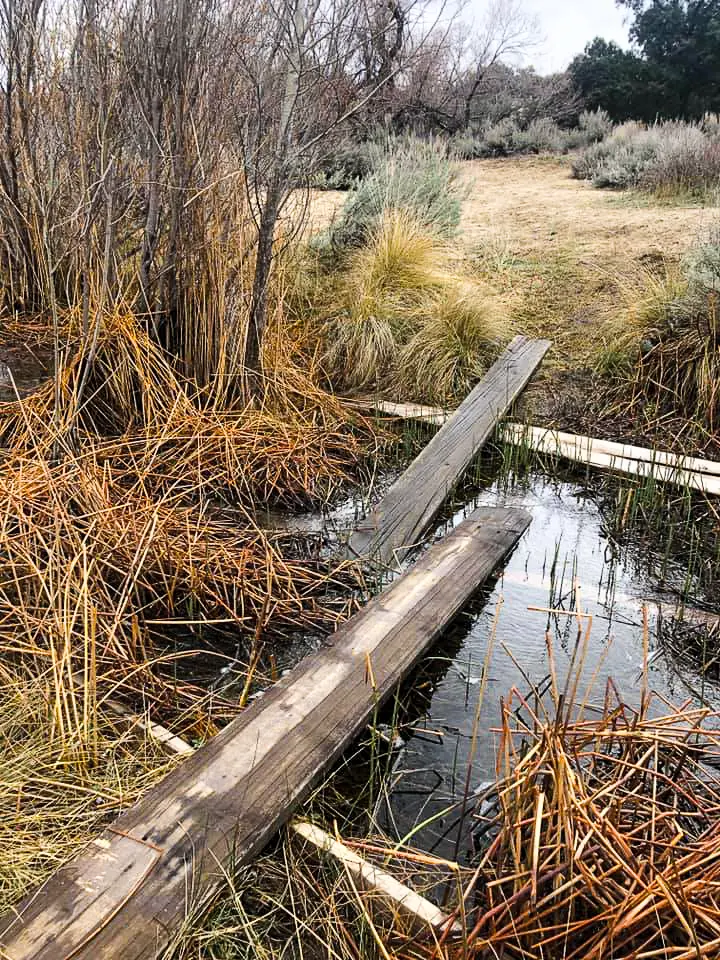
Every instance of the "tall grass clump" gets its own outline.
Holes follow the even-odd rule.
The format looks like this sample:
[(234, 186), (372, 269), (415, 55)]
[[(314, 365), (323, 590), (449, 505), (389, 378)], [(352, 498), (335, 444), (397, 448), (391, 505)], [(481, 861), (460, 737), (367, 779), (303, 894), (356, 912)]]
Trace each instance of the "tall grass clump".
[(667, 121), (648, 126), (632, 122), (621, 125), (610, 136), (588, 148), (573, 164), (573, 173), (576, 178), (590, 180), (596, 187), (623, 188), (636, 188), (662, 196), (712, 196), (720, 187), (720, 138), (717, 125), (709, 119), (701, 123), (688, 123), (680, 121)]
[(386, 211), (391, 210), (407, 215), (432, 234), (447, 239), (453, 235), (459, 225), (462, 194), (452, 164), (447, 158), (447, 150), (439, 141), (408, 138), (391, 141), (383, 158), (373, 173), (357, 184), (351, 192), (337, 220), (320, 240), (321, 245), (328, 245), (336, 250), (360, 246), (368, 240), (381, 222)]
[(111, 821), (165, 775), (180, 758), (169, 753), (136, 718), (117, 718), (104, 704), (97, 707), (93, 722), (95, 730), (92, 742), (63, 739), (58, 728), (51, 676), (27, 677), (27, 672), (3, 666), (0, 699), (0, 843), (4, 854), (0, 863), (0, 914), (4, 914), (96, 836)]
[(332, 272), (322, 278), (316, 304), (319, 320), (319, 334), (324, 347), (323, 363), (334, 384), (345, 389), (371, 389), (440, 402), (462, 395), (481, 374), (506, 334), (495, 313), (487, 290), (452, 267), (453, 255), (448, 246), (402, 210), (388, 210), (364, 246), (349, 250)]
[[(631, 418), (636, 432), (661, 433), (666, 440), (686, 452), (704, 450), (717, 453), (720, 421), (720, 318), (717, 310), (720, 293), (720, 231), (716, 226), (697, 247), (687, 255), (681, 275), (656, 284), (648, 296), (632, 298), (622, 324), (626, 328), (605, 351), (601, 373), (611, 375), (609, 394), (602, 408), (603, 415), (621, 420)], [(616, 362), (620, 343), (620, 363)]]

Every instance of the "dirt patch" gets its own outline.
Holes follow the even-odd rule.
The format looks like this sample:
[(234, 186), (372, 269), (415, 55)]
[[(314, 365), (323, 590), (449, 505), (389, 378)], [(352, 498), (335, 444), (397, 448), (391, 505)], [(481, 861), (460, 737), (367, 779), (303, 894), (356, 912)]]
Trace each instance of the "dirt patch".
[(504, 242), (516, 253), (549, 255), (555, 247), (574, 249), (578, 257), (624, 265), (628, 259), (639, 260), (648, 256), (679, 257), (717, 216), (717, 210), (698, 206), (674, 206), (654, 204), (635, 193), (598, 190), (586, 182), (571, 179), (568, 161), (531, 158), (479, 161), (462, 164), (460, 177), (468, 192), (462, 215), (463, 242), (468, 245)]

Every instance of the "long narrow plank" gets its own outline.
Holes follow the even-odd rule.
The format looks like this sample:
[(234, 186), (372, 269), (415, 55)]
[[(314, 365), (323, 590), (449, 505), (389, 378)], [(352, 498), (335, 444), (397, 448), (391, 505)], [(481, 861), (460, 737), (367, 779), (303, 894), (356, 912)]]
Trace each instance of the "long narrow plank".
[(422, 422), (434, 425), (443, 425), (455, 411), (451, 409), (447, 410), (437, 407), (420, 404), (395, 402), (381, 399), (375, 400), (352, 400), (347, 402), (356, 407), (373, 411), (397, 418)]
[[(575, 448), (575, 455), (571, 458), (587, 463), (589, 452), (614, 458), (618, 461), (638, 461), (672, 468), (677, 471), (684, 471), (692, 474), (697, 473), (720, 477), (720, 462), (706, 459), (674, 454), (670, 452), (559, 431), (547, 428), (515, 423), (503, 425), (502, 430), (505, 440), (510, 443), (542, 443), (544, 448), (553, 442), (559, 454), (561, 446), (567, 449)], [(434, 425), (442, 425), (453, 413), (442, 408), (410, 403), (401, 403), (379, 399), (371, 401), (361, 401), (364, 407), (394, 417), (419, 421)], [(548, 433), (552, 434), (552, 441), (547, 438)], [(668, 475), (665, 471), (660, 479)]]
[(473, 458), (491, 435), (496, 425), (525, 386), (550, 346), (550, 341), (516, 337), (507, 349), (449, 419), (361, 524), (349, 540), (348, 551), (352, 556), (364, 556), (388, 564), (417, 543)]
[(325, 648), (308, 658), (207, 745), (199, 749), (83, 852), (17, 908), (17, 913), (0, 932), (0, 955), (6, 960), (149, 960), (166, 943), (185, 915), (192, 892), (218, 883), (225, 862), (241, 865), (253, 857), (294, 810), (316, 780), (358, 734), (378, 703), (382, 702), (519, 539), (531, 519), (524, 510), (479, 508), (446, 539), (434, 544), (414, 566), (337, 631)]
[[(537, 451), (588, 465), (642, 477), (649, 477), (662, 482), (695, 489), (710, 495), (720, 495), (720, 475), (687, 468), (694, 462), (704, 466), (718, 467), (711, 461), (695, 461), (659, 451), (643, 451), (648, 454), (647, 459), (636, 459), (627, 455), (628, 451), (624, 445), (611, 443), (584, 436), (564, 433), (545, 428), (527, 427), (521, 424), (507, 424), (502, 428), (501, 435), (506, 442), (518, 445), (527, 445)], [(630, 452), (641, 452), (644, 448), (629, 448)]]

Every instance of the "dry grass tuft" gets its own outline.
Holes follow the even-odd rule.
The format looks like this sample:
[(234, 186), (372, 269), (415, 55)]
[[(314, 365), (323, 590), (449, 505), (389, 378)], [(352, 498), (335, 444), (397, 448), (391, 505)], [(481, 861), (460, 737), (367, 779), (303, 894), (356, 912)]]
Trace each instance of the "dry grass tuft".
[(56, 722), (52, 674), (27, 679), (19, 672), (3, 667), (0, 705), (0, 847), (4, 853), (0, 862), (0, 914), (7, 910), (94, 837), (106, 823), (134, 802), (143, 791), (162, 778), (176, 762), (141, 726), (113, 721), (108, 711), (102, 710), (94, 717), (95, 735), (89, 757), (87, 743), (70, 742), (60, 737)]
[(445, 400), (463, 395), (473, 380), (479, 377), (510, 332), (492, 309), (487, 288), (468, 279), (456, 264), (450, 248), (405, 214), (390, 210), (364, 246), (347, 254), (338, 271), (321, 283), (319, 310), (322, 320), (321, 337), (325, 345), (324, 364), (333, 382), (349, 389), (374, 389), (404, 394), (404, 399), (420, 399)]
[(482, 289), (477, 284), (461, 283), (456, 290), (440, 296), (429, 304), (428, 318), (401, 349), (398, 361), (398, 382), (404, 394), (420, 400), (445, 404), (466, 395), (491, 364), (506, 336), (507, 328), (500, 320), (489, 299), (482, 299)]

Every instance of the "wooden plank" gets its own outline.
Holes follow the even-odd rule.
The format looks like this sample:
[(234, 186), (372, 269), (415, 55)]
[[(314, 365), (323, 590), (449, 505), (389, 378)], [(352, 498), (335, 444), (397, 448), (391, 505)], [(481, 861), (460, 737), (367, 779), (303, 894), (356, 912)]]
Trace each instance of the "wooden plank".
[[(588, 465), (642, 477), (651, 477), (656, 480), (698, 490), (706, 494), (720, 495), (720, 474), (688, 469), (688, 465), (696, 463), (706, 469), (719, 467), (711, 461), (694, 460), (659, 451), (646, 451), (642, 448), (629, 448), (625, 445), (615, 444), (589, 437), (565, 433), (545, 428), (527, 426), (520, 424), (506, 424), (501, 431), (501, 438), (510, 444), (527, 445), (537, 451)], [(645, 455), (646, 459), (635, 459), (627, 454), (629, 450)]]
[(478, 509), (449, 536), (431, 547), (409, 570), (336, 632), (325, 648), (305, 660), (217, 736), (182, 763), (82, 853), (21, 904), (0, 931), (0, 955), (9, 960), (150, 960), (182, 923), (192, 895), (221, 881), (223, 863), (242, 865), (256, 854), (306, 795), (317, 778), (356, 737), (379, 702), (385, 698), (515, 544), (531, 519), (524, 510)]
[[(687, 456), (677, 455), (670, 452), (573, 434), (542, 427), (520, 424), (507, 424), (501, 430), (507, 443), (541, 443), (548, 446), (547, 433), (553, 434), (553, 447), (544, 451), (562, 455), (561, 448), (576, 450), (570, 458), (587, 464), (589, 453), (610, 457), (617, 461), (638, 461), (672, 468), (677, 471), (706, 474), (720, 477), (720, 462)], [(382, 400), (362, 401), (365, 407), (390, 416), (441, 425), (452, 415), (452, 411), (446, 411), (441, 408)], [(666, 472), (660, 472), (658, 480), (670, 475)]]
[(347, 550), (350, 555), (376, 559), (388, 565), (417, 544), (441, 506), (475, 455), (491, 435), (498, 421), (506, 412), (523, 389), (550, 346), (550, 341), (516, 337), (507, 349), (449, 419), (395, 483), (381, 501), (359, 525), (349, 541)]
[(403, 403), (379, 399), (377, 400), (356, 400), (348, 401), (354, 406), (374, 411), (398, 418), (423, 422), (433, 425), (443, 425), (455, 411), (427, 405), (410, 403)]

